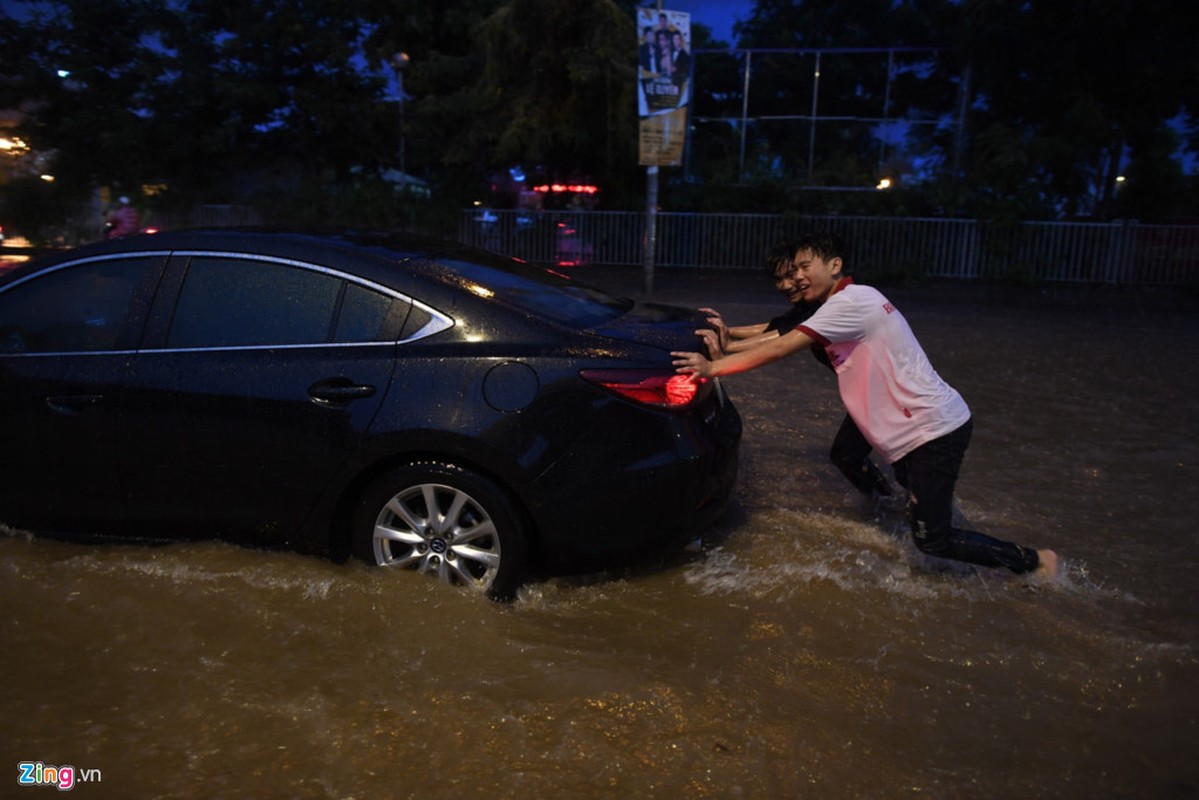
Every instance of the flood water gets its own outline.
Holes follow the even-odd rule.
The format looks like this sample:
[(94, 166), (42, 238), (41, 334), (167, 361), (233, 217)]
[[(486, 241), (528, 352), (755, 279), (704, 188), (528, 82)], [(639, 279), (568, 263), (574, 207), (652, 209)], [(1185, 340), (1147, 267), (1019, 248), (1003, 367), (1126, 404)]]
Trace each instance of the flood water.
[[(700, 552), (651, 568), (534, 584), (506, 607), (412, 574), (211, 543), (150, 547), (66, 544), (14, 534), (0, 536), (0, 718), (8, 797), (49, 796), (16, 784), (20, 761), (74, 767), (75, 792), (84, 797), (497, 798), (1199, 798), (1199, 524), (1199, 300), (1182, 294), (938, 286), (883, 289), (909, 319), (941, 374), (961, 391), (974, 411), (975, 433), (957, 493), (960, 510), (976, 529), (1061, 553), (1066, 571), (1055, 585), (1038, 585), (1003, 572), (932, 563), (909, 544), (899, 511), (859, 500), (825, 457), (841, 415), (832, 375), (807, 354), (725, 381), (746, 422), (736, 503)], [(760, 321), (779, 310), (771, 285), (755, 274), (742, 278), (662, 276), (654, 299), (718, 306), (733, 324)]]

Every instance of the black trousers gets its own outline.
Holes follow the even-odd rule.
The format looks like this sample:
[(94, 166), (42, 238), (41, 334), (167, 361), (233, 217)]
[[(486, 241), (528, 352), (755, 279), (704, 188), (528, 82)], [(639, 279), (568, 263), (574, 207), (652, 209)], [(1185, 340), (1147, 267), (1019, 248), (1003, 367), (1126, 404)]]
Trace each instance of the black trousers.
[(862, 493), (868, 495), (876, 493), (886, 497), (893, 493), (892, 487), (878, 467), (869, 458), (872, 447), (851, 418), (846, 414), (830, 448), (829, 457), (834, 464), (851, 483)]
[(929, 555), (991, 567), (1003, 566), (1016, 573), (1024, 573), (1035, 569), (1040, 562), (1035, 550), (972, 531), (955, 528), (952, 523), (953, 495), (961, 464), (972, 435), (973, 423), (969, 420), (956, 430), (919, 447), (895, 463), (896, 480), (909, 491), (909, 516), (913, 537), (917, 548)]

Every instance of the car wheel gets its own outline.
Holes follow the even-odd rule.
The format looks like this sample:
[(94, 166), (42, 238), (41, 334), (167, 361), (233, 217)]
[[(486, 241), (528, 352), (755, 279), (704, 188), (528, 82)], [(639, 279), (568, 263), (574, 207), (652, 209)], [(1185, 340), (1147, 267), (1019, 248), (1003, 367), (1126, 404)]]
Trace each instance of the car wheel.
[(472, 586), (500, 600), (510, 598), (523, 579), (526, 561), (526, 545), (519, 519), (506, 495), (490, 480), (474, 472), (451, 464), (424, 461), (391, 470), (374, 481), (363, 493), (354, 522), (355, 553), (379, 566), (406, 568), (435, 575), (442, 583)]

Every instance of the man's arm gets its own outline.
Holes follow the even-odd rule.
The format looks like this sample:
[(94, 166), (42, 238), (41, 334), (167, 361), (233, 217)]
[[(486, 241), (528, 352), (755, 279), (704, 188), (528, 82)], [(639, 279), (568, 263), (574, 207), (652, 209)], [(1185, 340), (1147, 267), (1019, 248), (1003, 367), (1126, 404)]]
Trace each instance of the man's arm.
[(743, 336), (734, 335), (734, 329), (730, 329), (731, 338), (724, 350), (728, 353), (737, 352), (755, 347), (780, 336), (779, 330), (768, 327), (768, 322), (755, 326), (740, 326), (745, 332)]
[(704, 314), (708, 323), (713, 326), (717, 334), (721, 352), (732, 349), (738, 349), (733, 347), (734, 341), (760, 334), (768, 327), (769, 323), (765, 323), (732, 327), (728, 326), (720, 313), (711, 307), (703, 307), (698, 310)]
[(742, 340), (756, 337), (768, 331), (769, 322), (763, 322), (757, 324), (736, 326), (728, 327), (729, 336), (733, 339)]
[[(672, 352), (673, 362), (678, 373), (691, 373), (694, 379), (716, 377), (744, 372), (772, 363), (801, 350), (810, 348), (815, 341), (809, 336), (797, 329), (764, 341), (757, 346), (710, 360), (698, 352)], [(703, 339), (716, 335), (709, 330), (695, 332)]]

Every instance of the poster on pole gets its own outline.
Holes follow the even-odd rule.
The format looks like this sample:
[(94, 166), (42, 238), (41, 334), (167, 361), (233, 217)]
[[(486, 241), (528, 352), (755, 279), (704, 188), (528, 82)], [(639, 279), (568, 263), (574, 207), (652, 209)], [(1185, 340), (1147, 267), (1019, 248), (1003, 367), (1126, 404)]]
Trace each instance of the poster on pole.
[(639, 40), (638, 93), (640, 133), (639, 142), (639, 163), (643, 166), (677, 166), (682, 165), (690, 90), (691, 65), (689, 13), (648, 8), (637, 8), (637, 27)]

